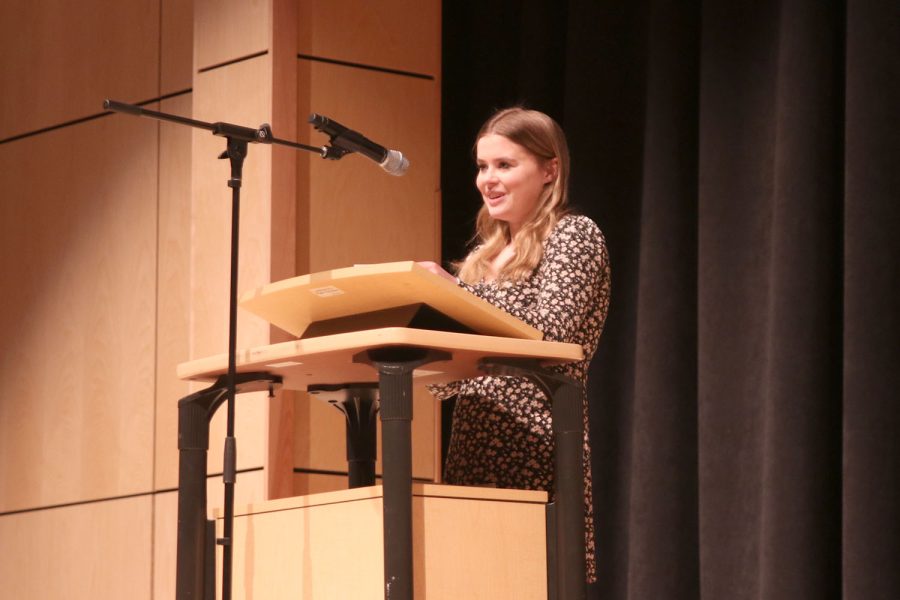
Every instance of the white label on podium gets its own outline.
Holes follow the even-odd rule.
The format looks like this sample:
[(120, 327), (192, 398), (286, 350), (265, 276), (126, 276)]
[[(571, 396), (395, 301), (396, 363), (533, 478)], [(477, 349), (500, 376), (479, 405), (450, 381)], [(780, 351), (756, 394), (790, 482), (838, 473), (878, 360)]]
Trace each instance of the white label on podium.
[(320, 297), (330, 297), (342, 295), (346, 292), (334, 286), (326, 286), (322, 287), (310, 289), (310, 292)]

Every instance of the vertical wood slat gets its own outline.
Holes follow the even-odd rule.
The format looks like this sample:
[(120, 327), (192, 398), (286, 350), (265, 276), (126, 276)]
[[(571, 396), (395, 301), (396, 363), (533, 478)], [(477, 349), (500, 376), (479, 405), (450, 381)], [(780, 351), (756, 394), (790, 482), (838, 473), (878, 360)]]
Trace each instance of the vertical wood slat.
[[(407, 175), (399, 178), (389, 176), (370, 160), (354, 154), (334, 163), (309, 154), (298, 156), (296, 260), (299, 274), (363, 263), (416, 259), (429, 261), (439, 258), (440, 236), (439, 149), (440, 97), (440, 2), (412, 3), (402, 0), (392, 0), (372, 6), (339, 0), (326, 6), (306, 0), (299, 3), (298, 54), (358, 64), (368, 68), (329, 63), (307, 58), (298, 59), (298, 141), (315, 145), (327, 144), (328, 136), (313, 130), (306, 120), (311, 112), (322, 113), (388, 147), (402, 150), (412, 163)], [(300, 395), (294, 409), (294, 463), (299, 469), (346, 470), (343, 416), (332, 408)], [(437, 478), (434, 406), (428, 393), (418, 389), (413, 433), (415, 477)], [(410, 77), (377, 69), (392, 69), (422, 74), (432, 78)], [(294, 493), (306, 493), (301, 486)]]
[[(190, 267), (191, 245), (191, 154), (192, 132), (188, 127), (167, 123), (160, 123), (160, 137), (158, 258), (157, 277), (159, 288), (156, 333), (156, 407), (154, 479), (154, 489), (171, 489), (178, 485), (177, 404), (179, 399), (191, 393), (191, 385), (176, 378), (175, 367), (189, 358), (190, 302), (191, 274)], [(189, 94), (161, 102), (161, 110), (167, 113), (190, 116), (192, 99)]]
[(194, 0), (161, 0), (160, 63), (160, 74), (159, 95), (161, 96), (189, 89), (192, 84), (192, 63), (194, 18)]
[[(196, 129), (193, 133), (192, 158), (191, 354), (192, 358), (227, 353), (229, 276), (232, 194), (226, 184), (230, 177), (230, 162), (216, 158), (226, 148), (226, 139)], [(202, 73), (194, 73), (193, 118), (210, 122), (221, 121), (255, 127), (271, 118), (271, 57), (266, 55)], [(269, 281), (271, 249), (271, 146), (250, 143), (242, 174), (238, 282), (238, 290), (249, 289)], [(239, 469), (263, 466), (265, 459), (265, 424), (268, 407), (264, 394), (243, 394), (237, 399), (235, 420)], [(266, 344), (269, 340), (269, 326), (263, 321), (239, 309), (237, 327), (237, 347), (242, 348)], [(209, 472), (220, 472), (222, 468), (222, 441), (225, 435), (226, 411), (223, 407), (213, 418), (210, 437)]]
[(17, 196), (7, 196), (0, 206), (0, 255), (6, 257), (0, 276), (4, 296), (0, 318), (5, 340), (0, 376), (5, 399), (0, 405), (0, 512), (144, 492), (151, 488), (152, 479), (157, 161), (157, 128), (152, 122), (114, 115), (0, 146), (0, 181)]
[[(297, 81), (296, 54), (298, 29), (297, 4), (296, 0), (272, 0), (271, 58), (272, 62), (272, 109), (271, 124), (276, 138), (293, 141), (297, 139), (298, 120), (297, 105), (298, 86)], [(297, 264), (297, 202), (298, 162), (301, 151), (276, 144), (272, 149), (271, 210), (271, 251), (270, 274), (272, 282), (291, 277), (307, 266)], [(292, 392), (278, 392), (269, 402), (266, 429), (266, 464), (268, 497), (277, 498), (293, 495), (293, 427), (296, 398)], [(270, 338), (273, 343), (289, 340), (291, 336), (274, 327), (270, 327)]]

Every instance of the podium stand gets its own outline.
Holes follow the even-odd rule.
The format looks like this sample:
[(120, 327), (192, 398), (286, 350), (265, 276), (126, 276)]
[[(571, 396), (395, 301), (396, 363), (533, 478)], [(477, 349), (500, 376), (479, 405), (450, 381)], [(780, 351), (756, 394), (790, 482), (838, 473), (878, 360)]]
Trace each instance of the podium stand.
[[(283, 385), (286, 389), (307, 390), (315, 386), (342, 386), (379, 383), (383, 442), (384, 598), (413, 599), (411, 436), (413, 378), (422, 383), (439, 383), (472, 377), (488, 372), (529, 376), (551, 396), (557, 449), (557, 482), (555, 518), (556, 556), (547, 558), (558, 567), (549, 572), (551, 599), (583, 598), (584, 576), (581, 395), (570, 380), (542, 369), (542, 364), (577, 361), (584, 357), (579, 345), (540, 341), (541, 333), (493, 306), (411, 262), (359, 266), (279, 281), (243, 296), (242, 306), (301, 338), (293, 341), (237, 351), (239, 391)], [(180, 364), (177, 375), (186, 379), (219, 382), (182, 400), (179, 409), (179, 447), (180, 453), (177, 600), (207, 600), (212, 573), (211, 524), (206, 520), (205, 467), (209, 420), (219, 403), (221, 379), (227, 368), (227, 356), (221, 355)]]

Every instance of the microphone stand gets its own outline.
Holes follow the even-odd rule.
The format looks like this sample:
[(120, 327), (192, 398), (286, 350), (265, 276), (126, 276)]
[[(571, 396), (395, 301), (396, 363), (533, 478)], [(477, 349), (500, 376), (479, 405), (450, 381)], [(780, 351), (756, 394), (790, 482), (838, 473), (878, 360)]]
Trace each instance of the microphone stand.
[[(137, 116), (142, 116), (207, 130), (227, 140), (226, 150), (217, 158), (230, 160), (231, 176), (227, 183), (232, 192), (229, 322), (227, 386), (227, 429), (223, 460), (224, 506), (223, 537), (215, 541), (223, 547), (222, 600), (231, 600), (233, 550), (234, 486), (236, 479), (236, 441), (234, 435), (234, 423), (236, 384), (236, 344), (238, 256), (240, 200), (243, 162), (248, 152), (248, 143), (277, 144), (317, 153), (324, 158), (337, 160), (352, 150), (336, 146), (317, 147), (275, 138), (269, 124), (263, 124), (257, 129), (221, 122), (211, 123), (146, 109), (138, 106), (107, 99), (103, 104), (105, 109)], [(182, 594), (188, 597), (195, 595), (189, 590)]]

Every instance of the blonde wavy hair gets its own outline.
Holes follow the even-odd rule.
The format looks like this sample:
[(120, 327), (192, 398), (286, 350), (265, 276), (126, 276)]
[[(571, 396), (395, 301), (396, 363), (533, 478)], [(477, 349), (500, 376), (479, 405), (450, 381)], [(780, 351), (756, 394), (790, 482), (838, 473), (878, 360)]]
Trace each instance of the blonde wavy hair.
[(498, 110), (479, 130), (473, 149), (476, 154), (478, 141), (488, 134), (500, 135), (521, 146), (545, 165), (553, 159), (557, 159), (556, 178), (545, 185), (534, 212), (521, 227), (512, 240), (508, 223), (492, 218), (484, 204), (479, 211), (472, 241), (476, 248), (461, 262), (456, 264), (458, 277), (463, 281), (473, 284), (489, 275), (492, 261), (508, 244), (513, 243), (514, 257), (497, 273), (497, 280), (518, 281), (527, 278), (539, 264), (543, 254), (543, 242), (550, 234), (560, 219), (568, 213), (568, 184), (570, 165), (568, 149), (564, 132), (552, 118), (542, 112), (515, 107)]

